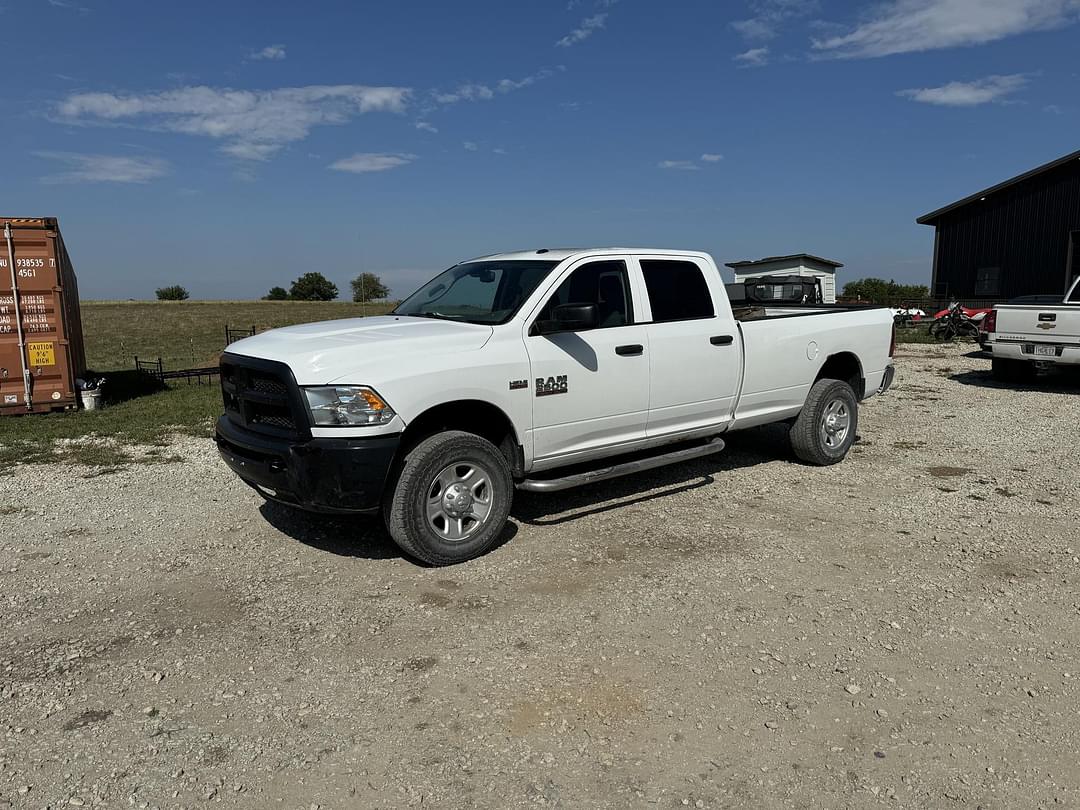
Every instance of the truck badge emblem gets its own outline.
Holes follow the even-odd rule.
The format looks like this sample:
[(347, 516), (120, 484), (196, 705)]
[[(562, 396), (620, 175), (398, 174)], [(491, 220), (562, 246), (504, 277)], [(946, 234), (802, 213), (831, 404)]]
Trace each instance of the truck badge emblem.
[(535, 383), (537, 397), (568, 393), (567, 375), (561, 375), (546, 378), (536, 378)]
[(1037, 328), (1045, 330), (1048, 330), (1056, 328), (1056, 323), (1048, 322), (1042, 322), (1037, 324)]
[(522, 379), (520, 380), (511, 380), (509, 383), (509, 390), (513, 390), (528, 389), (528, 379)]

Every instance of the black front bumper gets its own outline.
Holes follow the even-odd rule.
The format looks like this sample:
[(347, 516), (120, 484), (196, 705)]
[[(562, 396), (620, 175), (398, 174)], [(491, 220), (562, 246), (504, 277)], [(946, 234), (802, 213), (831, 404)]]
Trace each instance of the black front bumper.
[(400, 443), (400, 435), (353, 438), (317, 438), (294, 440), (266, 436), (238, 427), (225, 415), (217, 423), (215, 440), (224, 461), (242, 480), (270, 499), (313, 511), (328, 513), (374, 513), (379, 510), (386, 481)]

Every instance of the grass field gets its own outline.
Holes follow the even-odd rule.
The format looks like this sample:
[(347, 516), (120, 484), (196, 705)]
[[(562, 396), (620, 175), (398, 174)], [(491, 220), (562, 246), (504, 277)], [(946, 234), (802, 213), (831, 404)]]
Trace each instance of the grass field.
[[(392, 305), (336, 302), (193, 301), (177, 302), (83, 302), (81, 306), (88, 367), (106, 380), (104, 391), (108, 406), (100, 411), (21, 416), (0, 420), (0, 467), (23, 461), (73, 461), (104, 466), (141, 461), (166, 461), (151, 446), (163, 444), (169, 433), (209, 435), (214, 421), (221, 412), (221, 398), (216, 379), (209, 386), (181, 382), (159, 391), (145, 376), (134, 373), (134, 357), (151, 361), (161, 357), (165, 370), (215, 365), (225, 344), (225, 327), (260, 330), (299, 323), (386, 313)], [(109, 442), (72, 442), (88, 435), (114, 439)], [(150, 445), (151, 451), (132, 454), (133, 445)]]

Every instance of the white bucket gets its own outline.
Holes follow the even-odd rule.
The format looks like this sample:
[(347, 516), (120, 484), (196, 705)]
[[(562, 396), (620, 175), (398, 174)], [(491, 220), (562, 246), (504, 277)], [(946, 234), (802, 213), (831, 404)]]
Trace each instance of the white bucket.
[(88, 411), (102, 408), (101, 399), (101, 388), (96, 388), (80, 391), (80, 398), (83, 409)]

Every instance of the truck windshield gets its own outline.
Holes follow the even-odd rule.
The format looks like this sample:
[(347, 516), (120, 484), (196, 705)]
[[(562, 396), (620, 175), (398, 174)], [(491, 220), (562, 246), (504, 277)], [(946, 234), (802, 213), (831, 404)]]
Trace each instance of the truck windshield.
[(398, 305), (392, 314), (402, 316), (441, 318), (479, 324), (500, 324), (510, 320), (539, 284), (558, 263), (557, 261), (521, 260), (504, 261), (477, 261), (457, 265), (441, 273)]

